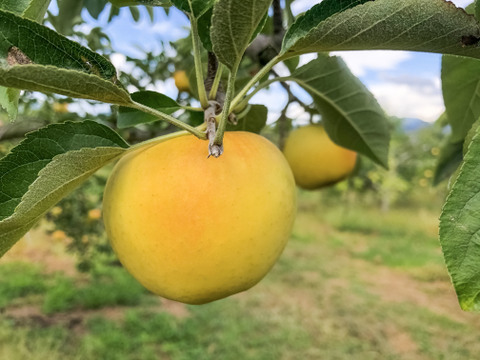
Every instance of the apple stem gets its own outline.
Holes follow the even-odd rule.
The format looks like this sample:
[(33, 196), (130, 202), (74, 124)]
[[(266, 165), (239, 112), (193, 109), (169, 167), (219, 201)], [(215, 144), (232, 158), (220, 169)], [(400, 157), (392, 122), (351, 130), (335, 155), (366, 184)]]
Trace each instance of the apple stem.
[(209, 141), (209, 153), (208, 157), (212, 156), (219, 157), (223, 152), (223, 144), (218, 145), (214, 142), (216, 135), (217, 130), (216, 129), (216, 116), (221, 113), (222, 109), (221, 105), (216, 101), (210, 100), (209, 103), (209, 107), (205, 110), (204, 115), (205, 122), (206, 126), (206, 134)]

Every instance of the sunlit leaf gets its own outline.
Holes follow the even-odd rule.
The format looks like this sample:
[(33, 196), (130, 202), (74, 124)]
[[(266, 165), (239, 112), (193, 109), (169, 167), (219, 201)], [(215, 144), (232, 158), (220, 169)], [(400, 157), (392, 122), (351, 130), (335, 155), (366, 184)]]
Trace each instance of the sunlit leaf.
[(220, 61), (232, 70), (238, 65), (248, 45), (251, 41), (260, 24), (265, 20), (265, 15), (271, 3), (271, 0), (219, 0), (215, 2), (213, 10), (211, 33), (211, 38), (213, 50)]
[(86, 121), (78, 123), (55, 124), (31, 133), (5, 157), (0, 160), (0, 257), (32, 227), (45, 212), (85, 180), (97, 170), (123, 154), (128, 146), (114, 131), (107, 127), (92, 121)]
[[(367, 1), (339, 12), (336, 8), (331, 17), (326, 6), (332, 6), (333, 1), (326, 0), (317, 5), (300, 17), (287, 33), (283, 41), (282, 52), (284, 57), (311, 52), (324, 52), (340, 50), (355, 50), (378, 49), (405, 50), (441, 53), (474, 57), (480, 58), (480, 50), (478, 46), (480, 30), (480, 26), (474, 17), (469, 15), (462, 9), (457, 8), (453, 3), (442, 0), (385, 0)], [(356, 1), (346, 1), (354, 5)]]
[(480, 206), (480, 183), (477, 176), (480, 171), (480, 128), (477, 128), (476, 134), (471, 142), (463, 163), (444, 206), (440, 220), (440, 239), (447, 267), (451, 277), (462, 309), (469, 311), (480, 311), (480, 261), (480, 218), (477, 213)]
[(113, 65), (104, 57), (72, 41), (50, 29), (31, 20), (25, 19), (8, 12), (0, 11), (0, 58), (9, 65), (21, 65), (33, 63), (40, 65), (52, 65), (60, 68), (76, 70), (96, 75), (104, 79), (116, 82), (116, 71)]
[[(45, 15), (51, 0), (0, 0), (0, 9), (10, 11), (27, 18), (40, 22)], [(6, 110), (11, 121), (15, 120), (18, 112), (18, 103), (20, 92), (18, 89), (6, 88), (0, 87), (0, 107)]]
[(51, 92), (77, 98), (81, 98), (94, 100), (121, 105), (126, 105), (132, 103), (129, 94), (122, 88), (109, 81), (103, 79), (97, 76), (74, 70), (67, 70), (51, 66), (35, 65), (19, 65), (8, 68), (0, 68), (0, 85), (8, 87), (49, 93)]

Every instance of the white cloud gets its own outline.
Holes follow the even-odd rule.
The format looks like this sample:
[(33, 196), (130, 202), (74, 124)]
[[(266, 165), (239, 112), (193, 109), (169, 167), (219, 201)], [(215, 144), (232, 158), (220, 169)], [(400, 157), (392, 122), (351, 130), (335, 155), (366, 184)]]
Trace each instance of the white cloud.
[(164, 81), (157, 80), (154, 84), (149, 84), (146, 86), (146, 90), (149, 90), (158, 92), (170, 97), (171, 98), (175, 99), (178, 95), (178, 91), (176, 87), (175, 88), (174, 79), (170, 78)]
[(111, 109), (109, 104), (97, 103), (90, 103), (85, 100), (77, 99), (76, 98), (75, 102), (69, 104), (68, 108), (70, 112), (75, 113), (81, 116), (85, 116), (87, 114), (94, 116), (98, 114), (109, 113)]
[(295, 102), (295, 103), (290, 104), (290, 105), (286, 114), (288, 118), (292, 119), (294, 120), (296, 125), (299, 126), (305, 125), (309, 124), (310, 120), (310, 115), (306, 112), (305, 111), (302, 106)]
[(409, 59), (413, 56), (411, 53), (403, 51), (387, 51), (380, 50), (376, 51), (360, 51), (338, 52), (331, 53), (334, 55), (338, 55), (342, 57), (353, 73), (357, 76), (362, 76), (366, 75), (367, 71), (372, 70), (376, 71), (383, 70), (393, 70), (403, 62)]
[(110, 60), (117, 70), (117, 71), (121, 71), (125, 73), (130, 73), (134, 70), (135, 66), (136, 65), (132, 62), (128, 62), (125, 55), (120, 53), (114, 53), (110, 55)]
[(429, 122), (437, 120), (444, 110), (444, 106), (441, 91), (441, 87), (439, 81), (432, 81), (430, 85), (426, 84), (422, 85), (410, 84), (406, 82), (383, 82), (370, 85), (369, 89), (375, 96), (381, 105), (389, 115), (405, 118), (417, 118)]
[(295, 15), (304, 12), (308, 10), (315, 5), (321, 2), (322, 1), (314, 0), (303, 0), (301, 1), (295, 1), (291, 6), (292, 13)]
[(467, 5), (471, 4), (473, 0), (451, 0), (449, 1), (453, 2), (456, 6), (465, 8)]
[(142, 31), (149, 31), (155, 34), (158, 34), (170, 40), (175, 40), (184, 37), (188, 35), (189, 31), (188, 27), (180, 27), (174, 20), (168, 19), (169, 20), (164, 20), (160, 22), (156, 22), (153, 26), (147, 23), (148, 24), (142, 23)]
[(288, 101), (288, 96), (279, 83), (273, 83), (268, 90), (262, 90), (258, 92), (255, 96), (253, 96), (250, 102), (252, 104), (262, 104), (268, 107), (268, 123), (271, 123), (277, 120)]
[(299, 67), (304, 65), (317, 58), (317, 54), (313, 53), (308, 54), (300, 55), (299, 59), (299, 63), (298, 65)]

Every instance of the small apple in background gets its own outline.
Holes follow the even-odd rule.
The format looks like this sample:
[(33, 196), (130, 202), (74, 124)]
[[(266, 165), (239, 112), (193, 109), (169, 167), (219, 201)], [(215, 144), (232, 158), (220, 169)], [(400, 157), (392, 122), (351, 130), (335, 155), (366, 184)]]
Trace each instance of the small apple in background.
[(321, 188), (335, 183), (344, 179), (352, 172), (355, 167), (357, 156), (355, 152), (341, 147), (335, 144), (328, 136), (323, 126), (317, 125), (310, 125), (298, 128), (292, 131), (287, 138), (283, 152), (293, 172), (297, 185), (304, 189), (311, 190)]
[(173, 76), (177, 89), (181, 92), (189, 92), (190, 90), (190, 85), (188, 77), (185, 70), (178, 70), (174, 72)]

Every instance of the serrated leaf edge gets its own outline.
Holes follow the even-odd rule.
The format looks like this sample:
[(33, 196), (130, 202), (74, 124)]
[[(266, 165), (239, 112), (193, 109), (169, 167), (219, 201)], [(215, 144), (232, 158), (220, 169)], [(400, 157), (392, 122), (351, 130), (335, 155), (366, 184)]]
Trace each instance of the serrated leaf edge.
[[(449, 206), (449, 202), (450, 198), (454, 195), (455, 190), (463, 174), (466, 163), (469, 158), (469, 153), (470, 149), (477, 138), (480, 138), (480, 126), (477, 132), (468, 146), (468, 150), (458, 170), (458, 174), (453, 182), (451, 186), (451, 190), (447, 196), (440, 215), (439, 220), (439, 240), (442, 250), (442, 252), (449, 276), (456, 292), (459, 303), (463, 311), (480, 311), (480, 309), (475, 309), (474, 303), (470, 302), (466, 303), (465, 301), (460, 301), (460, 295), (457, 290), (457, 285), (453, 278), (452, 272), (447, 264), (441, 235), (442, 223), (447, 220), (442, 220), (448, 216), (445, 212), (446, 207)], [(470, 242), (471, 236), (468, 242), (470, 247), (471, 240)], [(480, 290), (476, 295), (478, 296), (480, 294)], [(462, 210), (466, 207), (464, 206)]]

